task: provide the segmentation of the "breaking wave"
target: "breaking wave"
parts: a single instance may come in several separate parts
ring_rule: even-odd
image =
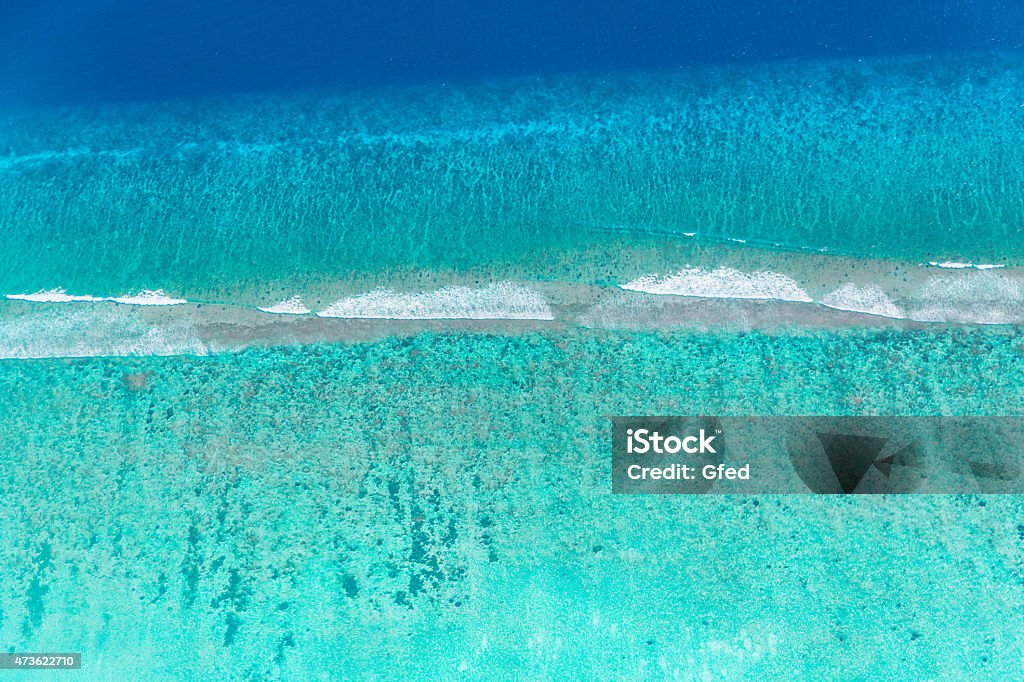
[[[906,317],[904,311],[892,301],[886,293],[876,284],[859,285],[852,283],[847,283],[822,298],[820,303],[828,307],[845,311],[856,312],[896,319],[902,319]]]
[[[309,314],[311,310],[307,308],[299,296],[294,296],[288,299],[283,300],[273,305],[265,307],[257,308],[262,312],[273,314],[298,315],[304,315]]]
[[[187,303],[186,299],[170,297],[161,290],[142,290],[137,293],[115,297],[97,297],[89,295],[69,295],[63,287],[49,290],[42,290],[29,294],[8,294],[4,297],[10,300],[44,303],[97,302],[112,302],[127,305],[154,306],[169,306]]]
[[[744,272],[728,267],[719,267],[711,271],[700,268],[686,268],[671,276],[646,275],[619,286],[623,289],[644,293],[712,298],[724,298],[812,302],[812,298],[792,278],[779,273],[767,271]]]
[[[424,319],[496,319],[519,320],[553,320],[554,316],[547,301],[538,293],[524,286],[508,282],[498,282],[479,288],[452,286],[425,292],[398,293],[388,289],[380,289],[343,299],[317,313],[318,317],[409,320]]]

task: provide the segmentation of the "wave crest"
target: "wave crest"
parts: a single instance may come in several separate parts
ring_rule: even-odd
[[[859,285],[852,283],[847,283],[827,295],[820,301],[822,305],[839,310],[856,312],[896,319],[902,319],[906,317],[904,311],[896,305],[880,287],[874,284]]]
[[[497,319],[520,320],[553,320],[554,316],[546,300],[531,288],[509,282],[498,282],[479,288],[451,286],[428,292],[397,293],[388,289],[380,289],[343,299],[316,314],[320,317],[367,319]]]
[[[719,267],[711,271],[700,268],[686,268],[673,275],[666,276],[648,275],[640,277],[620,286],[623,289],[653,294],[686,296],[706,298],[723,298],[809,302],[813,300],[793,279],[785,275],[770,271],[743,272],[729,267]]]
[[[257,308],[262,312],[273,314],[300,315],[310,314],[311,310],[307,308],[299,296],[294,296],[270,306]]]

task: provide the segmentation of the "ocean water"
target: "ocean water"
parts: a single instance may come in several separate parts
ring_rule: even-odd
[[[1023,562],[1018,496],[764,497],[612,496],[608,476],[609,414],[717,412],[727,414],[970,414],[1021,409],[1024,338],[1018,333],[908,333],[879,332],[776,337],[759,334],[425,335],[367,343],[264,349],[207,357],[16,361],[0,364],[4,499],[16,501],[5,525],[2,637],[23,647],[57,646],[82,652],[91,678],[108,680],[144,666],[146,679],[286,679],[582,677],[718,679],[867,678],[897,667],[905,678],[1012,678],[1020,668],[1017,630]],[[974,375],[950,374],[948,366],[972,366]]]
[[[295,291],[312,279],[352,281],[409,272],[519,269],[520,276],[590,282],[609,277],[606,262],[624,250],[641,250],[652,237],[692,235],[711,242],[734,240],[794,251],[824,251],[916,262],[974,261],[1015,266],[1024,260],[1024,123],[1019,105],[1021,62],[1016,54],[820,62],[693,69],[675,74],[618,73],[600,77],[561,77],[342,95],[319,92],[225,97],[188,103],[115,105],[11,117],[0,136],[0,190],[7,199],[0,220],[0,292],[27,293],[61,287],[78,294],[115,296],[144,287],[215,300],[278,289]],[[593,254],[583,261],[563,255],[586,246]]]
[[[711,8],[591,3],[347,7],[185,2],[179,7],[11,3],[0,15],[0,398],[0,652],[81,652],[82,671],[1,673],[15,679],[643,679],[1017,679],[1024,676],[1024,505],[1018,495],[870,496],[615,496],[611,492],[611,415],[1022,415],[1024,384],[1024,16],[1021,9],[993,1],[893,8],[874,3],[728,3]]]

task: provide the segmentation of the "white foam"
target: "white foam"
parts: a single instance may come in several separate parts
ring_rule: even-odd
[[[145,290],[133,295],[110,298],[106,299],[114,302],[127,305],[152,306],[172,306],[187,303],[186,299],[175,298],[167,296],[162,290]]]
[[[304,315],[308,314],[312,311],[305,306],[302,300],[299,296],[294,296],[290,298],[279,302],[273,305],[265,307],[259,307],[258,310],[267,313],[275,314],[298,315]]]
[[[27,314],[0,319],[0,359],[21,359],[75,357],[204,355],[211,350],[199,339],[191,325],[185,322],[153,324],[139,317],[138,313],[127,307],[107,306],[54,306],[38,308]]]
[[[98,297],[90,295],[69,295],[63,287],[49,290],[42,290],[29,294],[6,294],[5,299],[41,303],[96,302],[113,302],[130,305],[161,306],[179,305],[188,302],[184,299],[168,297],[162,290],[144,290],[136,294],[117,297]]]
[[[769,271],[743,272],[729,267],[720,267],[710,271],[700,268],[686,268],[673,275],[666,276],[650,275],[640,277],[619,287],[623,289],[653,294],[714,298],[727,298],[811,302],[812,300],[796,281],[785,275]]]
[[[479,288],[452,286],[426,292],[398,293],[384,288],[340,300],[316,314],[320,317],[370,319],[493,319],[554,320],[553,315],[547,301],[538,293],[521,285],[508,282],[498,282]]]
[[[949,322],[983,324],[1019,324],[1024,322],[1024,283],[1000,274],[991,272],[973,272],[955,276],[945,275],[929,279],[914,298],[913,306],[908,305],[908,317],[915,320],[930,322]]]
[[[976,264],[969,262],[965,262],[947,261],[943,262],[929,261],[930,266],[946,269],[972,269],[985,270],[1002,268],[1006,266],[1002,264]]]
[[[32,294],[7,294],[6,299],[34,302],[62,303],[69,302],[93,302],[102,301],[105,299],[87,295],[71,295],[67,294],[65,289],[61,288],[47,290],[41,290]]]
[[[905,318],[905,314],[883,291],[878,285],[870,284],[861,286],[853,283],[847,283],[824,297],[820,302],[828,307],[840,310],[856,312],[896,319]]]

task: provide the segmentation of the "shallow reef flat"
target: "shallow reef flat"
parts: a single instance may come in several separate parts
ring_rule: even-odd
[[[365,274],[358,279],[317,277],[254,301],[241,293],[205,292],[217,298],[180,299],[161,290],[106,297],[58,288],[0,297],[0,359],[93,356],[202,355],[257,346],[359,341],[412,336],[424,331],[517,334],[534,331],[571,332],[575,330],[698,331],[709,333],[750,330],[782,334],[861,328],[908,330],[978,327],[1001,333],[1024,323],[1024,268],[956,261],[920,263],[772,249],[752,245],[645,236],[606,253],[605,246],[582,247],[561,254],[560,267],[577,274],[560,279],[537,278],[558,254],[538,254],[508,267],[397,269]]]
[[[990,55],[795,63],[696,70],[671,74],[637,73],[495,82],[427,90],[411,88],[343,95],[324,92],[72,109],[7,116],[0,127],[0,292],[18,294],[58,288],[106,297],[159,288],[183,298],[236,298],[257,304],[322,279],[358,287],[392,271],[423,279],[440,269],[482,273],[530,266],[529,278],[588,284],[602,279],[605,260],[653,235],[739,241],[793,251],[827,251],[917,263],[950,261],[1008,265],[1024,264],[1024,110],[1020,105],[1024,56]],[[571,257],[583,248],[593,258]]]
[[[609,414],[1019,414],[1024,401],[1024,338],[1018,328],[933,330],[854,330],[800,334],[591,331],[421,334],[362,342],[250,349],[206,356],[0,361],[0,498],[5,502],[0,537],[0,639],[25,651],[60,646],[85,653],[93,679],[120,679],[143,666],[149,679],[337,679],[341,677],[663,677],[748,679],[866,677],[885,667],[913,678],[1014,678],[1018,673],[1024,554],[1019,496],[759,497],[612,496],[609,488]]]

